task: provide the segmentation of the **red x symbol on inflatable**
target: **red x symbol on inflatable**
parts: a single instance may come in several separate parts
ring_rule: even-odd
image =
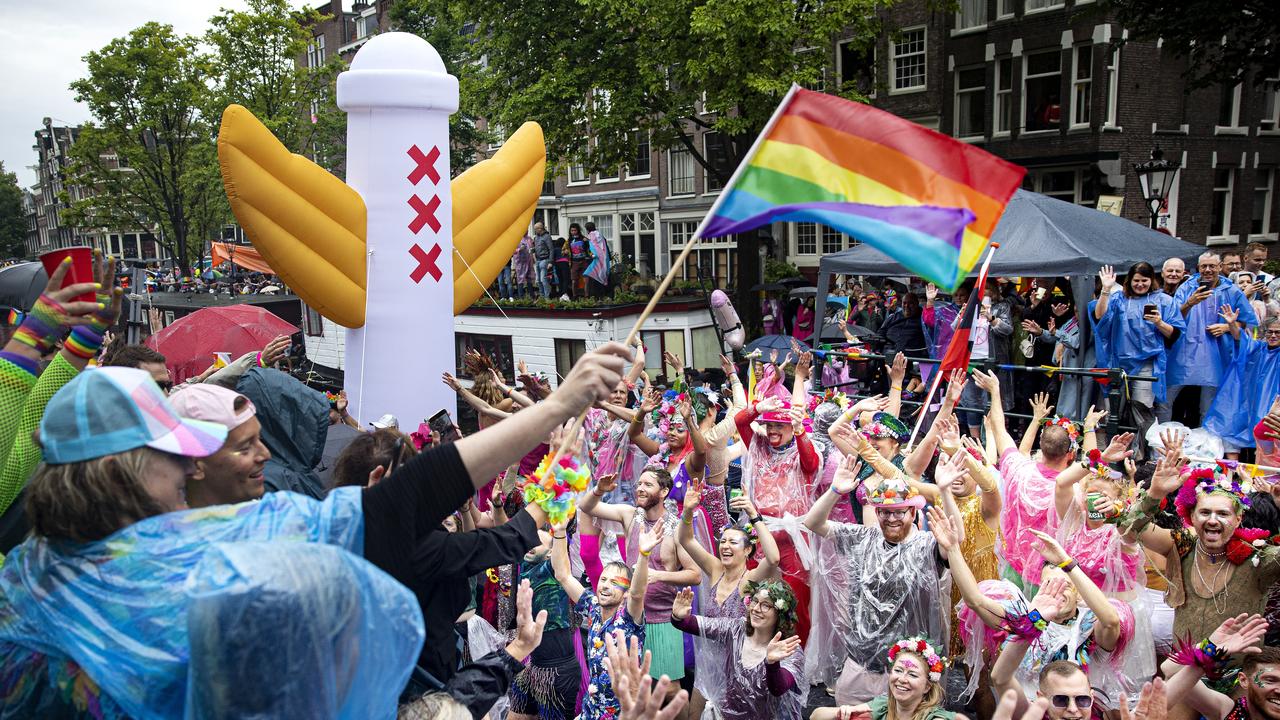
[[[408,200],[408,204],[417,214],[408,227],[415,234],[419,233],[424,225],[429,225],[433,231],[439,233],[441,225],[434,215],[441,202],[438,196],[433,196],[429,203],[423,201],[415,194]]]
[[[424,154],[415,143],[407,152],[416,165],[415,169],[408,175],[408,180],[415,185],[425,176],[430,178],[433,184],[438,184],[440,177],[434,166],[440,155],[438,147],[433,146],[429,153]]]
[[[429,252],[424,251],[416,242],[408,251],[418,263],[417,268],[411,273],[410,277],[417,285],[428,273],[438,283],[443,275],[435,263],[442,251],[440,244],[435,244]]]

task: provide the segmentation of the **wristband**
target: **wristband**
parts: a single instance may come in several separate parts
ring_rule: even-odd
[[[683,525],[684,524],[688,526],[692,526],[693,524],[693,518],[689,517],[691,518],[682,518]]]
[[[847,497],[850,493],[843,493],[837,490],[834,485],[829,487],[829,491],[840,497]]]
[[[1068,574],[1072,571],[1078,567],[1078,563],[1073,559],[1069,559],[1066,561],[1058,565],[1059,569]]]
[[[642,557],[648,557],[650,556],[652,551],[645,552],[644,550],[640,550],[639,553]]]
[[[91,329],[87,326],[75,326],[64,342],[64,349],[72,355],[85,360],[89,360],[96,356],[103,343],[103,335]]]
[[[46,294],[42,294],[13,335],[13,339],[32,348],[42,355],[46,354],[54,348],[61,335],[67,314],[62,305]]]
[[[605,493],[601,492],[598,488],[592,490],[592,494],[596,497],[598,498],[602,498],[604,494]]]
[[[1003,624],[1005,630],[1011,635],[1030,643],[1037,641],[1047,628],[1049,623],[1038,610],[1032,609],[1024,615],[1007,615]]]
[[[763,516],[758,513],[755,517],[749,518],[749,522],[754,525],[763,522]]]
[[[567,535],[568,534],[564,535],[552,535],[553,540],[554,539],[566,539]]]
[[[895,390],[899,391],[903,390],[903,386],[897,385],[899,386],[891,386],[891,391]]]
[[[262,359],[262,352],[258,351],[255,355],[255,364],[260,368],[264,368],[266,367]]]
[[[1206,639],[1193,646],[1188,638],[1175,641],[1174,651],[1168,658],[1179,665],[1200,667],[1204,672],[1205,677],[1211,680],[1216,680],[1221,678],[1226,665],[1227,655],[1225,649],[1219,648],[1213,643]]]

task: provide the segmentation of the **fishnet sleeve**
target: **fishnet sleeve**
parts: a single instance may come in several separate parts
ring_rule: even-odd
[[[15,424],[15,434],[9,444],[9,451],[4,459],[3,470],[0,474],[0,514],[5,511],[25,485],[42,459],[42,453],[33,436],[48,403],[54,394],[78,374],[78,370],[58,352],[26,396],[20,414],[6,412],[10,406],[6,403],[0,406],[6,410],[0,424],[6,425]]]
[[[23,417],[23,406],[36,383],[36,377],[25,368],[0,356],[0,463],[6,463],[11,456]],[[5,509],[12,500],[12,495],[4,491],[0,496],[8,498],[3,505]]]

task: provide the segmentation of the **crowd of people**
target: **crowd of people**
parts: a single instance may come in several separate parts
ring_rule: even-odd
[[[565,301],[582,298],[598,298],[611,296],[615,284],[616,262],[608,241],[592,222],[570,224],[567,238],[554,238],[542,222],[534,223],[532,233],[521,238],[509,263],[502,268],[496,283],[498,299],[511,301],[518,299],[552,299],[557,297]]]
[[[402,432],[396,423],[350,419],[341,397],[327,397],[272,367],[283,352],[280,342],[176,387],[155,351],[125,345],[102,355],[103,339],[120,312],[112,264],[97,258],[97,283],[61,287],[62,268],[0,352],[0,510],[23,528],[0,548],[0,718],[302,717],[715,719],[1162,718],[1280,718],[1280,496],[1279,471],[1223,457],[1207,458],[1187,427],[1161,423],[1150,445],[1128,432],[1105,436],[1099,399],[1080,389],[1072,410],[1051,416],[1051,384],[1029,396],[1037,418],[1019,431],[1005,416],[1029,376],[980,367],[946,372],[936,407],[914,408],[903,396],[937,369],[898,353],[885,370],[885,393],[846,395],[850,366],[829,363],[848,348],[721,360],[719,367],[694,370],[667,353],[662,377],[648,377],[643,349],[610,342],[588,353],[557,383],[473,352],[463,360],[470,383],[442,378],[481,419],[477,432]],[[1280,344],[1256,270],[1245,288],[1224,274],[1223,259],[1207,252],[1182,286],[1140,262],[1119,278],[1105,267],[1089,312],[1096,363],[1166,380],[1129,396],[1156,419],[1182,388],[1201,386],[1206,434],[1219,416],[1245,433],[1223,447],[1265,458],[1280,453],[1280,389],[1263,385],[1269,353]],[[1003,361],[998,338],[1015,323],[1067,350],[1070,301],[1038,287],[1016,317],[1004,282],[980,290],[904,295],[885,319],[916,318],[929,347],[976,301],[973,358]],[[325,438],[340,423],[363,429],[321,474]],[[1270,394],[1262,404],[1219,405],[1238,381],[1240,397]],[[1204,353],[1228,351],[1215,376],[1208,376]],[[560,481],[561,470],[589,481],[579,491]]]

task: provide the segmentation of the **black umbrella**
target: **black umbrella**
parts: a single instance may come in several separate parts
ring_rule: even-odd
[[[769,292],[785,290],[786,286],[780,283],[760,283],[753,286],[748,290],[751,292]]]
[[[778,282],[783,285],[789,287],[798,287],[810,285],[811,281],[803,277],[793,277],[791,278],[787,278]]]
[[[15,307],[25,312],[30,310],[48,283],[48,277],[40,262],[26,262],[0,269],[0,305]]]

